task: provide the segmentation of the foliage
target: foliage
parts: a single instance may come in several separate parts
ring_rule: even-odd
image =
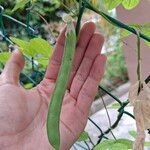
[[[101,143],[94,148],[94,150],[127,150],[132,148],[133,142],[133,141],[127,139],[123,139],[113,140],[109,139],[111,140],[106,140]]]
[[[34,57],[34,59],[38,61],[38,63],[42,64],[43,66],[44,64],[44,68],[48,63],[48,61],[51,55],[52,55],[53,49],[51,45],[45,40],[41,38],[34,38],[29,41],[29,42],[22,40],[12,37],[11,36],[11,40],[19,46],[24,54],[25,55],[29,57]]]
[[[4,53],[0,53],[0,62],[5,64],[9,58],[10,57],[10,53],[8,52],[2,52]]]
[[[105,0],[106,5],[109,10],[111,10],[115,8],[119,5],[122,4],[124,8],[129,10],[134,8],[135,7],[139,4],[140,0]]]
[[[22,1],[18,1],[12,11],[13,12],[21,8],[24,8],[26,4],[27,4],[31,1],[29,0],[20,0]]]
[[[82,132],[78,140],[79,142],[82,141],[86,141],[87,140],[89,136],[87,132],[83,131],[85,132]]]
[[[136,131],[132,130],[130,132],[129,130],[129,135],[134,138],[135,141],[137,134],[137,132]],[[150,147],[150,142],[149,141],[145,141],[144,144],[145,147]]]
[[[108,67],[107,71],[105,75],[105,78],[110,80],[113,81],[115,80],[113,79],[117,79],[122,81],[126,81],[127,79],[127,70],[125,64],[125,60],[123,55],[123,51],[121,47],[119,47],[119,46],[115,48],[117,49],[112,52],[108,54],[107,66],[105,67]],[[120,76],[123,75],[125,76]]]
[[[137,31],[139,31],[144,34],[150,37],[150,23],[148,23],[144,24],[140,25],[142,24],[129,24],[130,27],[134,27]],[[131,33],[125,30],[122,30],[121,34],[122,38],[126,37],[131,35]],[[148,46],[150,46],[150,43],[145,41]]]

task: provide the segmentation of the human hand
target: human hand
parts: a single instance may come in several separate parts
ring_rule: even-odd
[[[19,77],[20,73],[24,66],[24,60],[21,52],[17,51],[13,52],[12,56],[7,63],[0,77],[0,144],[1,150],[48,150],[52,149],[48,141],[46,129],[46,123],[48,108],[50,101],[50,97],[53,91],[57,77],[61,62],[65,40],[65,28],[60,35],[57,42],[56,47],[47,69],[45,76],[42,82],[36,87],[30,90],[27,90],[22,87],[19,82]],[[98,84],[104,73],[104,68],[106,60],[105,56],[100,54],[101,49],[104,41],[103,36],[98,33],[95,33],[95,25],[92,23],[86,23],[83,27],[80,33],[79,39],[77,45],[73,67],[68,85],[64,99],[61,114],[60,128],[61,136],[61,150],[68,150],[78,138],[81,133],[84,129],[87,122],[88,115],[90,107],[97,91]]]

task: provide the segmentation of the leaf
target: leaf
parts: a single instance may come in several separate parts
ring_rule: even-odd
[[[139,31],[143,34],[149,37],[150,37],[150,23],[147,23],[142,25],[138,24],[133,24],[127,25],[131,27],[132,27],[138,31]],[[132,33],[128,31],[123,29],[121,32],[121,37],[124,38],[131,35]],[[150,47],[150,42],[149,42],[145,40],[144,40],[146,44]]]
[[[133,130],[128,132],[133,138],[136,138],[137,134],[137,132]]]
[[[39,64],[40,64],[45,68],[48,66],[49,60],[48,58],[38,58],[37,60]]]
[[[129,36],[133,34],[132,33],[124,29],[122,29],[121,32],[121,38],[124,38]]]
[[[24,8],[26,4],[30,2],[30,0],[19,0],[16,4],[12,11],[13,12],[19,9],[20,9]]]
[[[150,142],[149,141],[145,141],[147,142],[144,142],[144,146],[149,147],[150,147]]]
[[[96,6],[97,0],[91,0],[91,2],[94,6],[95,4]]]
[[[26,89],[30,89],[34,86],[33,85],[32,83],[28,83],[24,85],[24,88]]]
[[[88,133],[84,131],[83,134],[82,132],[78,140],[79,141],[84,141],[88,139],[89,137]]]
[[[115,141],[116,140],[113,140],[109,139],[111,140],[106,140],[96,146],[93,150],[110,150],[109,147],[110,149],[111,145],[113,145]]]
[[[11,55],[11,53],[7,52],[4,52],[0,53],[0,62],[5,64],[7,62]]]
[[[150,42],[146,41],[144,42],[146,43],[149,48],[150,46]]]
[[[52,54],[53,50],[51,49],[53,49],[51,45],[45,40],[41,38],[34,38],[32,39],[28,42],[17,38],[11,37],[10,39],[21,48],[22,52],[26,55],[28,55],[32,57],[34,57],[38,54],[40,54],[46,57],[47,58],[49,58]]]
[[[94,148],[94,150],[127,150],[132,148],[133,141],[126,139],[120,139],[116,140],[110,139],[112,140],[106,140],[101,143]]]
[[[116,143],[118,143],[126,145],[128,149],[132,149],[133,143],[133,141],[126,139],[120,139],[116,140]]]
[[[136,150],[136,149],[141,150],[145,149],[144,148],[145,136],[145,132],[143,131],[150,128],[150,102],[150,87],[144,82],[140,83],[141,85],[142,83],[142,89],[138,94],[139,87],[139,81],[138,81],[133,85],[131,87],[129,93],[129,99],[131,103],[132,104],[134,109],[133,109],[136,122],[137,130],[137,134],[133,149]]]
[[[124,8],[129,10],[134,8],[135,7],[139,4],[140,0],[123,0],[122,3],[122,4],[124,7]]]
[[[110,10],[111,10],[115,8],[120,4],[122,3],[122,0],[105,0],[105,3],[109,11]]]
[[[21,50],[24,54],[32,56],[33,55],[31,51],[29,51],[29,42],[22,40],[18,38],[12,37],[9,38],[17,45],[21,48]]]
[[[124,144],[118,143],[116,143],[112,145],[108,150],[128,150],[128,147]]]
[[[34,55],[38,53],[38,54],[42,54],[44,56],[48,58],[52,55],[53,49],[51,45],[45,40],[41,38],[33,38],[35,39],[31,39],[29,45],[29,50],[32,51]]]
[[[119,109],[120,108],[120,104],[119,103],[116,103],[112,104],[111,108],[115,109]]]

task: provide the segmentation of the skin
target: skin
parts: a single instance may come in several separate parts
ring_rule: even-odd
[[[3,150],[42,150],[53,150],[48,141],[46,129],[46,123],[48,108],[50,102],[50,98],[53,91],[60,66],[62,57],[65,40],[65,28],[60,35],[57,42],[54,52],[49,64],[44,78],[42,82],[36,87],[30,90],[26,90],[20,85],[19,81],[19,77],[20,73],[24,66],[24,59],[21,52],[17,51],[13,52],[11,57],[5,66],[4,70],[0,76],[0,149]],[[60,128],[61,150],[68,150],[74,143],[78,138],[81,133],[84,129],[87,122],[88,115],[90,107],[97,92],[97,87],[104,73],[104,68],[106,60],[105,56],[100,54],[100,51],[103,44],[104,40],[103,36],[98,33],[95,33],[95,25],[92,23],[86,23],[83,27],[80,33],[75,54],[75,57],[72,70],[69,81],[67,90],[64,97],[61,115]]]

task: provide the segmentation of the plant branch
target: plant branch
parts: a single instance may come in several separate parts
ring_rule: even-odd
[[[99,10],[93,6],[86,0],[83,1],[83,2],[85,5],[85,7],[95,12],[100,15],[109,22],[111,23],[111,24],[124,29],[136,35],[137,35],[136,30],[134,28],[127,25],[123,23],[116,19],[115,19],[110,16]],[[149,42],[150,42],[150,37],[147,36],[139,32],[139,36],[145,40]]]

